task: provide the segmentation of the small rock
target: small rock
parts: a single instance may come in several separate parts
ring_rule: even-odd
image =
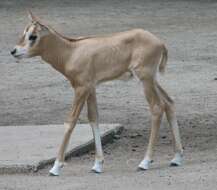
[[[133,148],[138,148],[140,146],[136,145],[132,145]]]
[[[107,151],[104,151],[105,154],[110,155],[111,153]]]
[[[163,136],[160,138],[165,139],[167,138],[167,136]]]
[[[117,140],[121,138],[119,134],[118,136],[117,134],[112,137]]]
[[[135,138],[143,135],[140,134],[138,133],[134,133],[130,135],[130,138]]]

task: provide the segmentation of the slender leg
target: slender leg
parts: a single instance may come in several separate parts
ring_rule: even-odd
[[[167,119],[172,130],[174,145],[175,156],[174,157],[171,161],[171,166],[177,166],[181,165],[183,153],[183,149],[182,147],[180,135],[179,128],[177,121],[176,115],[175,112],[175,106],[173,101],[168,95],[161,87],[158,83],[158,88],[160,92],[164,99],[165,105],[165,110]]]
[[[88,112],[88,117],[90,124],[92,128],[93,136],[94,136],[96,153],[95,158],[95,162],[93,167],[92,170],[93,171],[97,173],[101,173],[103,169],[103,165],[104,159],[103,153],[101,140],[99,128],[98,123],[98,117],[97,104],[95,88],[94,90],[93,88],[87,100]]]
[[[171,127],[174,141],[174,147],[175,155],[173,159],[171,161],[171,166],[180,166],[182,164],[183,150],[181,142],[180,134],[175,112],[174,107],[174,105],[169,105],[171,106],[166,106],[166,114],[170,127]]]
[[[152,116],[151,133],[147,149],[145,156],[143,160],[139,165],[139,168],[145,170],[149,169],[150,163],[152,162],[153,156],[153,151],[154,147],[158,134],[164,110],[162,102],[161,102],[159,94],[157,89],[155,85],[155,81],[151,80],[146,80],[148,81],[144,81],[144,84],[145,94],[150,107],[150,109]]]
[[[68,121],[64,124],[65,127],[65,131],[63,140],[61,145],[59,149],[58,155],[53,167],[51,167],[53,168],[49,171],[51,175],[59,176],[60,170],[63,166],[64,161],[65,157],[65,152],[67,145],[68,145],[71,134],[76,124],[78,118],[88,95],[88,91],[87,89],[83,87],[78,87],[80,88],[75,89],[75,96],[73,104],[72,111],[69,115]]]

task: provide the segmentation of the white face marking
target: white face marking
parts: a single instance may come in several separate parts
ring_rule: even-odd
[[[42,37],[50,34],[49,29],[46,27],[37,22],[32,22],[32,24],[26,27],[23,32],[23,35],[19,43],[15,46],[13,51],[11,51],[12,55],[16,58],[20,58],[19,59],[23,58],[27,58],[32,57],[37,55],[37,48],[36,48],[41,38]]]
[[[25,36],[27,31],[27,27],[26,27],[23,33],[24,37]]]
[[[17,45],[15,46],[16,52],[16,54],[14,56],[17,58],[27,58],[29,56],[28,51],[29,53],[29,49],[31,46],[31,42],[32,44],[31,40],[29,40],[30,35],[32,35],[34,28],[34,26],[30,26],[30,27],[25,29],[23,34],[24,36],[24,40],[23,44],[24,44],[23,46],[19,45]]]
[[[25,45],[26,46],[15,46],[16,52],[16,54],[14,55],[16,58],[20,58],[29,57],[27,56],[28,52],[27,49],[29,48]]]

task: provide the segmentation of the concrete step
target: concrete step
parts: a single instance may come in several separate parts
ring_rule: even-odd
[[[63,125],[41,125],[37,126],[0,126],[0,174],[16,173],[20,173],[35,172],[54,162],[59,147],[63,137],[64,129]],[[87,124],[77,124],[72,134],[68,147],[66,155],[66,159],[67,159],[73,156],[78,156],[87,152],[94,149],[94,144],[92,132],[91,127]],[[120,134],[123,129],[123,126],[119,124],[100,124],[100,128],[101,136],[103,144],[113,141],[113,135]]]

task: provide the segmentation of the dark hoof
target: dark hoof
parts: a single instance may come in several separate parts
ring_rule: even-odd
[[[136,170],[137,172],[146,171],[149,169],[146,169],[138,167]]]
[[[171,167],[176,167],[181,166],[179,164],[172,162],[170,164]]]
[[[49,176],[56,177],[60,175],[56,175],[52,173],[49,173]]]
[[[104,172],[100,172],[93,169],[92,168],[90,172],[92,173],[99,174],[103,173]]]

